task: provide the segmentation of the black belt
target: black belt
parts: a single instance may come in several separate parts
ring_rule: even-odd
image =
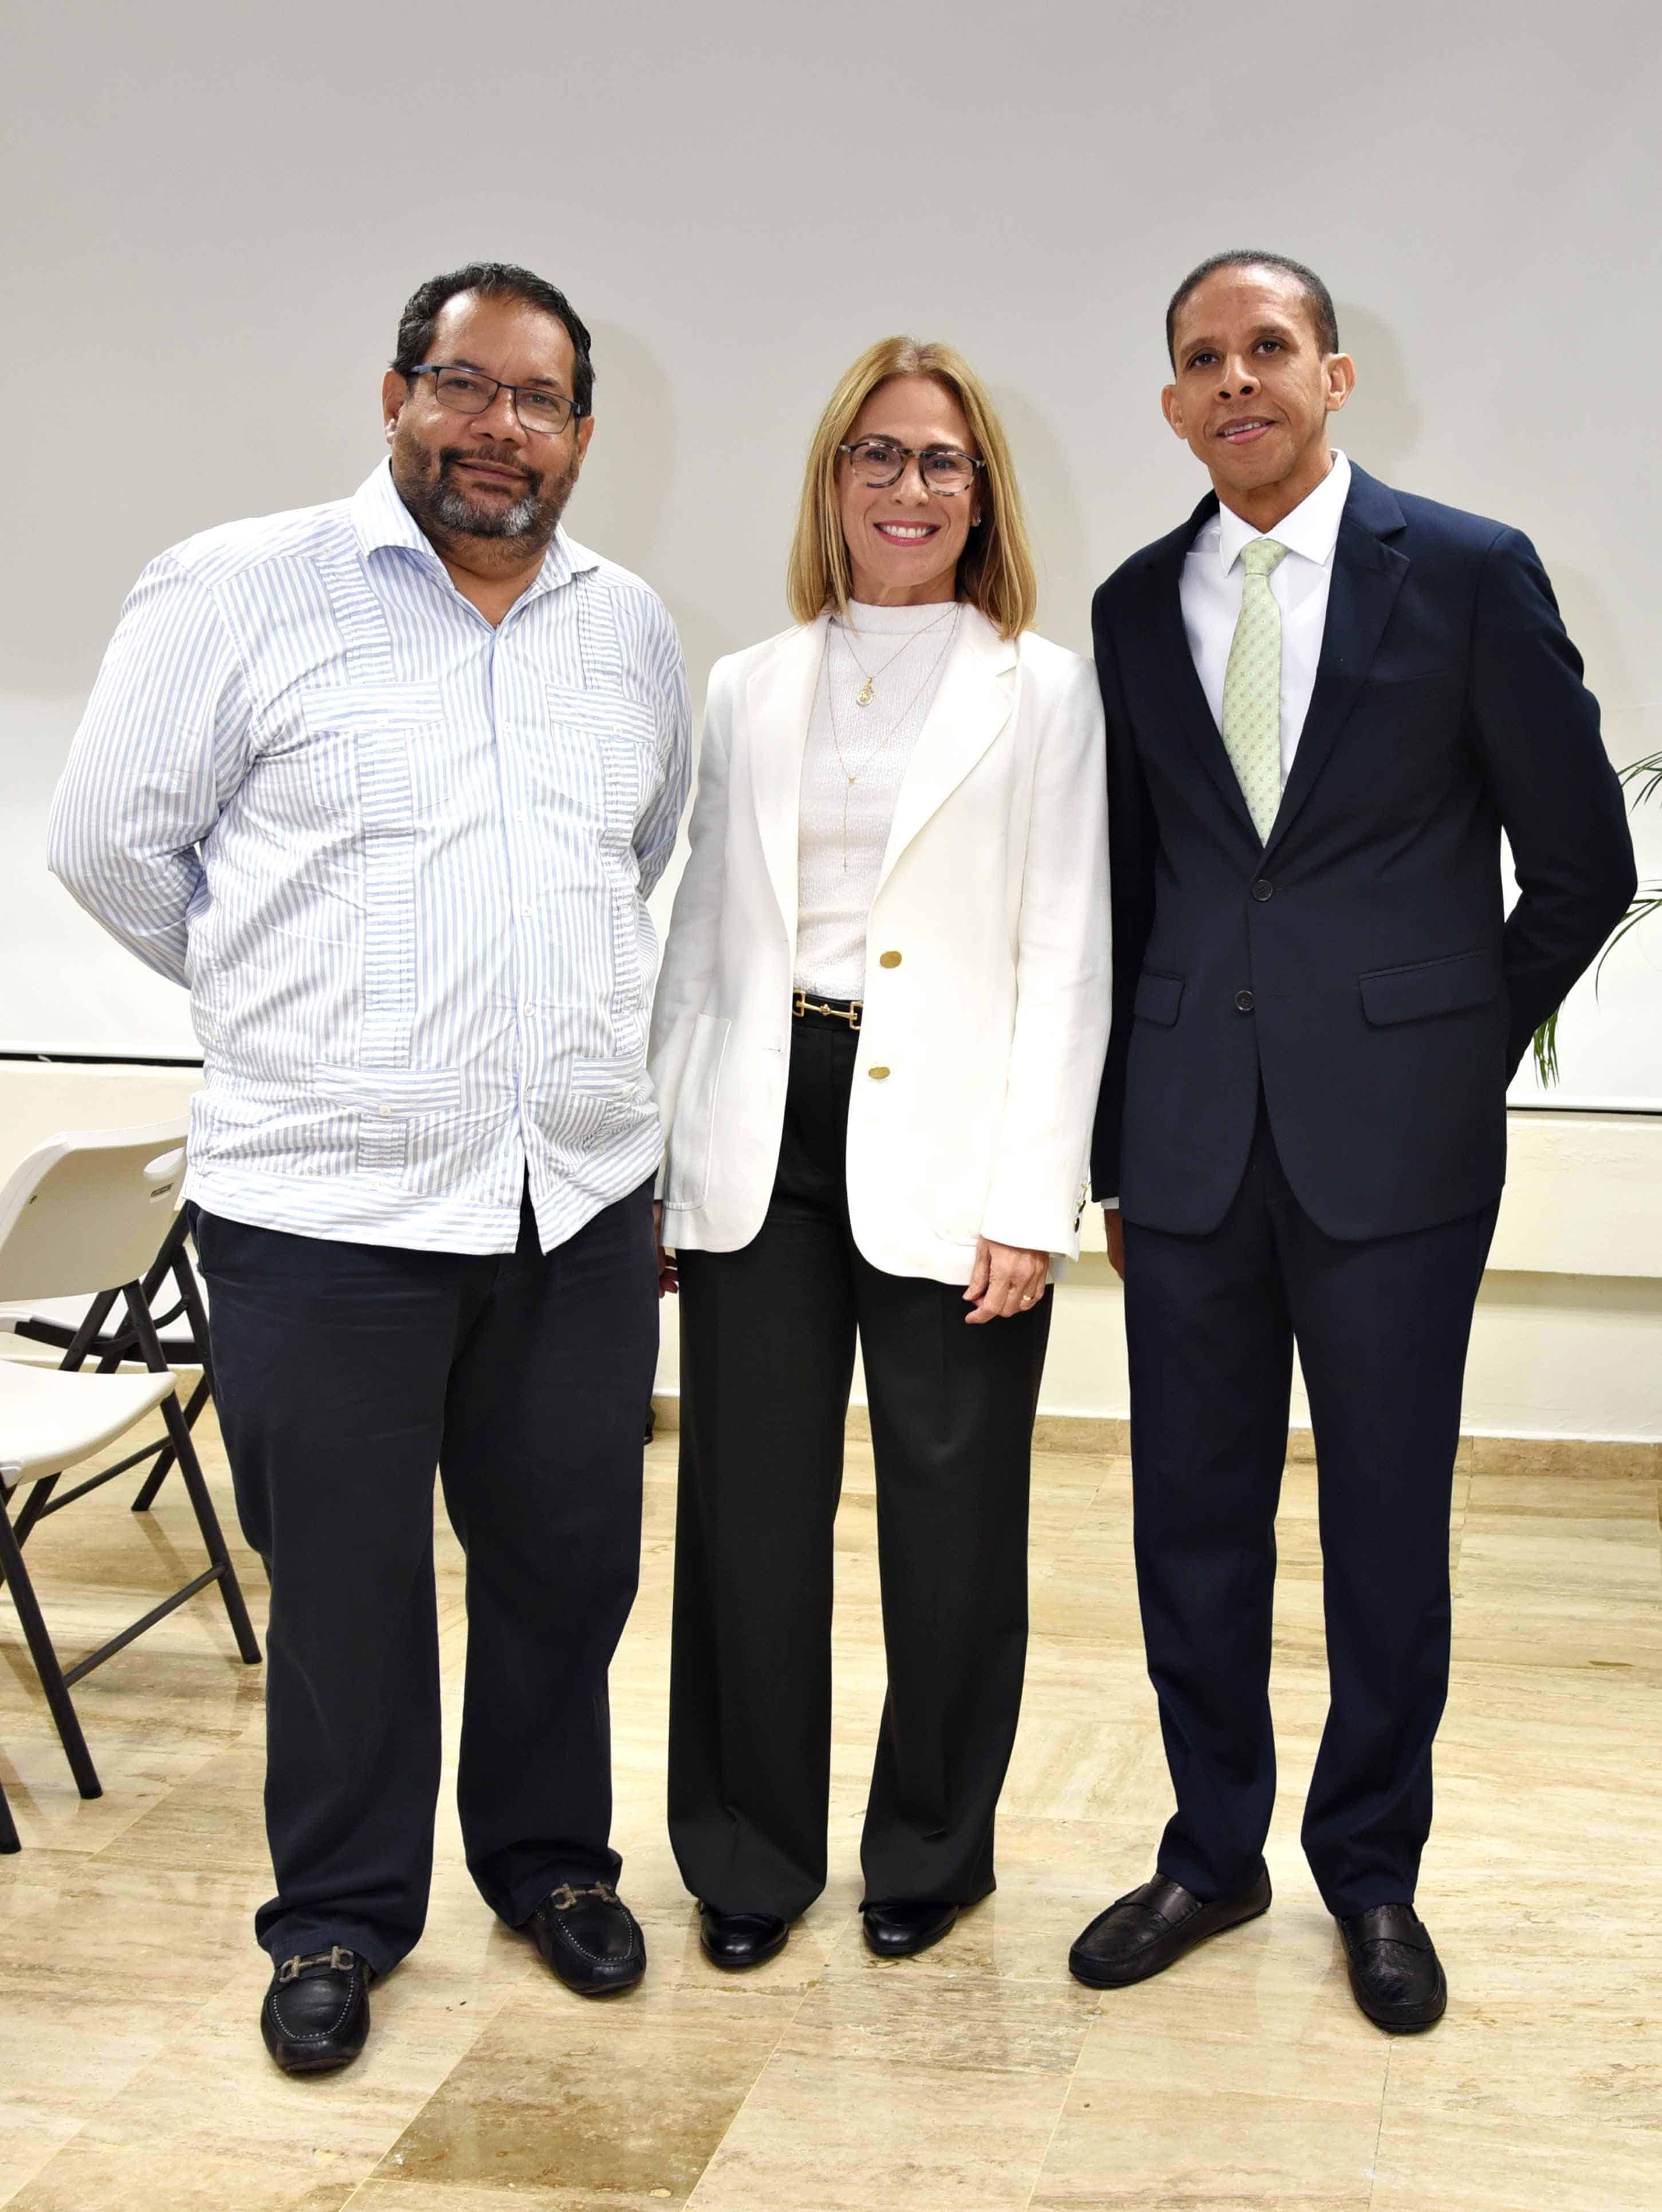
[[[861,1026],[864,1001],[820,1000],[810,999],[802,989],[795,989],[792,994],[792,1014],[795,1018],[820,1020],[844,1024],[850,1032],[858,1031]]]

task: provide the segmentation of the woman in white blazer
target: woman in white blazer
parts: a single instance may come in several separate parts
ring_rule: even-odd
[[[857,1335],[870,1397],[889,1686],[862,1844],[866,1942],[884,1956],[921,1951],[993,1886],[993,1817],[1016,1725],[1025,1656],[1027,1507],[1032,1431],[1057,1260],[1076,1254],[1110,994],[1105,775],[1101,702],[1088,664],[1030,633],[1036,586],[1004,436],[974,373],[949,349],[892,338],[868,349],[838,384],[811,447],[789,580],[796,629],[719,663],[711,675],[689,859],[675,902],[654,1010],[652,1068],[666,1134],[662,1233],[680,1275],[682,1396],[670,1760],[670,1835],[715,1964],[748,1967],[774,1953],[827,1878],[833,1534]]]

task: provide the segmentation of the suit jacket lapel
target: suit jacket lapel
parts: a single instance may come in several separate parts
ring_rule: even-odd
[[[1255,841],[1257,834],[1217,725],[1214,720],[1195,665],[1182,615],[1180,582],[1184,564],[1198,529],[1218,511],[1216,495],[1207,495],[1186,524],[1165,540],[1149,574],[1155,598],[1156,657],[1173,712],[1228,807]]]
[[[798,844],[802,769],[810,719],[825,652],[828,617],[822,614],[816,621],[786,634],[751,672],[745,684],[743,742],[749,763],[752,795],[767,866],[789,939],[794,948],[798,910]]]
[[[936,696],[901,782],[878,886],[886,882],[901,853],[971,769],[1004,727],[1013,708],[1018,653],[1015,641],[1003,639],[975,608],[966,605]]]
[[[1410,563],[1387,539],[1406,526],[1400,506],[1389,489],[1353,465],[1352,481],[1336,544],[1327,611],[1315,684],[1282,800],[1265,850],[1267,857],[1288,830],[1314,785],[1365,683]]]

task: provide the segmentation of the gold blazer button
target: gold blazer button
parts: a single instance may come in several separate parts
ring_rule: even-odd
[[[887,1079],[891,1073],[887,1066],[873,1066],[868,1069],[869,1077],[875,1081]]]
[[[879,965],[885,969],[894,969],[901,964],[902,957],[899,951],[884,951],[880,956]]]

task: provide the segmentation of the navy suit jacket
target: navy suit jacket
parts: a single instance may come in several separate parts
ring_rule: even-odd
[[[1093,1144],[1093,1187],[1136,1223],[1179,1234],[1217,1227],[1242,1180],[1262,1089],[1280,1158],[1300,1204],[1328,1235],[1353,1240],[1395,1235],[1472,1213],[1497,1198],[1505,1176],[1505,1088],[1536,1030],[1591,962],[1634,894],[1635,869],[1622,793],[1599,738],[1598,713],[1535,550],[1518,531],[1391,489],[1355,466],[1338,536],[1315,689],[1275,823],[1261,847],[1196,672],[1182,623],[1179,577],[1198,529],[1217,508],[1210,495],[1180,529],[1130,558],[1095,596],[1094,643],[1107,720],[1114,933],[1114,1016]],[[1509,841],[1522,896],[1504,916],[1501,830]]]

